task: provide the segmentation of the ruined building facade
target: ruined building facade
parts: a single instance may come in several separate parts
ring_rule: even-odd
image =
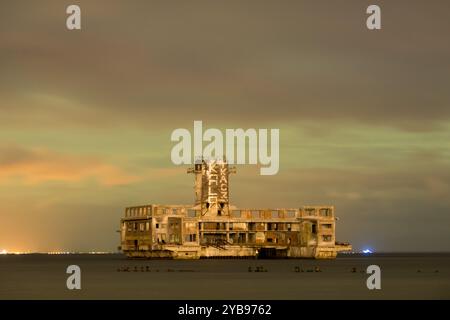
[[[220,161],[202,161],[187,171],[195,175],[195,195],[196,200],[194,205],[163,205],[153,204],[125,208],[125,216],[121,219],[120,230],[121,243],[120,248],[128,257],[153,258],[194,259],[213,257],[249,257],[272,258],[335,258],[338,251],[352,250],[348,243],[338,243],[335,238],[336,222],[334,206],[306,206],[295,208],[261,209],[245,209],[232,206],[229,201],[229,174],[235,171],[227,163]]]

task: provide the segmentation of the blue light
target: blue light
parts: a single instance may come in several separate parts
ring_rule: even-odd
[[[362,252],[362,253],[367,254],[371,254],[374,252],[372,250],[368,249],[364,249]]]

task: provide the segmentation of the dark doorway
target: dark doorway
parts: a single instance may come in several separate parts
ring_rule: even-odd
[[[259,251],[257,259],[268,259],[283,258],[287,257],[287,249],[266,248],[265,248],[260,248]]]

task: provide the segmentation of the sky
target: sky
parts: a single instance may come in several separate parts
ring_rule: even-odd
[[[356,250],[371,248],[377,251],[450,251],[450,197],[450,3],[446,1],[221,1],[194,0],[190,1],[48,1],[0,0],[0,251],[115,251],[119,243],[119,221],[126,206],[149,204],[189,204],[194,202],[193,177],[185,173],[188,166],[175,166],[170,159],[172,131],[177,128],[193,129],[193,120],[202,120],[206,128],[280,128],[280,170],[276,176],[260,176],[258,166],[240,165],[230,180],[231,203],[241,207],[299,207],[303,205],[335,205],[337,217],[337,240],[350,242]],[[370,3],[381,6],[382,30],[370,31],[366,28],[366,9]],[[77,3],[81,9],[81,30],[66,30],[66,6]]]

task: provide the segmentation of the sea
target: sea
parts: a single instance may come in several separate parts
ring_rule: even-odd
[[[182,300],[212,299],[225,300],[263,300],[358,299],[450,299],[450,253],[390,253],[365,255],[359,254],[341,254],[334,260],[290,259],[271,260],[247,259],[158,260],[131,260],[120,254],[51,254],[0,255],[0,300],[32,299],[114,299],[139,300],[143,299]],[[80,289],[68,290],[67,281],[71,274],[67,274],[67,268],[72,265],[80,266]],[[367,283],[370,276],[367,272],[368,267],[373,265],[380,267],[380,289],[369,289]]]

